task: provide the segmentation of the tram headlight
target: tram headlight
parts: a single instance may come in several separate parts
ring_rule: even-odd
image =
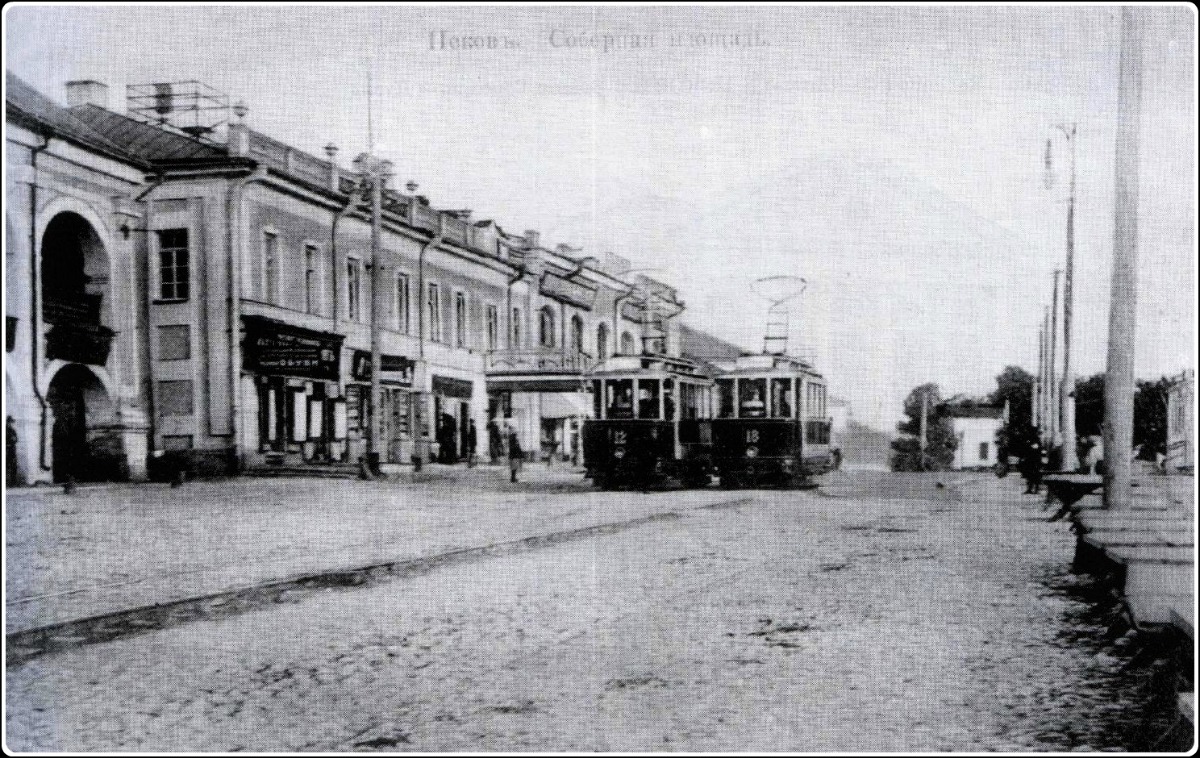
[[[753,446],[748,446],[745,451],[745,456],[748,458],[753,458],[757,457],[759,451],[757,447]]]
[[[788,457],[783,459],[781,464],[784,471],[786,472],[790,472],[794,469],[795,465],[795,459]]]
[[[612,455],[614,459],[619,460],[624,459],[626,452],[623,447],[617,447],[613,451]]]

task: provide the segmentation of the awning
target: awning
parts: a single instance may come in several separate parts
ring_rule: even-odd
[[[541,418],[565,418],[590,415],[590,395],[578,392],[574,393],[546,393],[541,396]]]

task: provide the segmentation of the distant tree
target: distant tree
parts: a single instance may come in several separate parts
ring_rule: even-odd
[[[1031,437],[1034,376],[1018,366],[1009,365],[996,378],[997,388],[988,396],[988,402],[993,405],[1008,407],[1008,417],[1006,423],[1001,426],[997,433],[998,457],[1003,461],[1007,455],[1019,455]]]
[[[1163,377],[1153,381],[1146,380],[1138,381],[1134,401],[1134,446],[1140,446],[1140,458],[1147,460],[1155,460],[1156,454],[1166,454],[1167,432],[1167,393],[1171,382],[1169,378]]]
[[[954,435],[952,425],[941,400],[940,390],[937,384],[927,383],[913,389],[904,401],[904,411],[908,419],[899,423],[896,428],[902,436],[892,441],[891,467],[893,471],[928,471],[946,470],[952,465],[957,441]],[[922,456],[919,442],[922,401],[923,396],[927,404],[926,448]]]
[[[1134,416],[1133,445],[1141,447],[1141,456],[1147,460],[1153,460],[1156,454],[1166,452],[1166,397],[1170,381],[1166,376],[1156,380],[1138,380],[1134,398]],[[1078,436],[1101,435],[1104,416],[1105,374],[1099,373],[1076,382],[1076,432]]]
[[[1104,415],[1104,394],[1105,376],[1102,372],[1095,375],[1077,380],[1075,391],[1075,423],[1077,436],[1089,436],[1101,434]]]

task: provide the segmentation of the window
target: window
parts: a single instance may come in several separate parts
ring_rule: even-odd
[[[346,310],[347,318],[352,321],[359,321],[361,315],[362,275],[361,262],[355,258],[347,258],[347,272],[346,285],[347,289]]]
[[[158,326],[159,342],[159,360],[168,361],[190,359],[190,327],[185,325]]]
[[[762,418],[766,416],[766,378],[756,378],[754,379],[740,379],[739,384],[739,418]]]
[[[584,341],[583,332],[583,321],[577,314],[571,318],[571,346],[573,353],[580,354],[584,353],[583,346]]]
[[[510,319],[510,333],[511,343],[510,347],[513,349],[520,349],[522,342],[521,326],[522,320],[521,308],[513,308]]]
[[[791,418],[793,410],[791,391],[791,378],[772,378],[771,383],[771,417],[776,418]]]
[[[635,354],[634,339],[630,332],[627,331],[622,333],[621,340],[621,353],[625,355],[631,355]]]
[[[660,419],[659,394],[659,379],[641,379],[638,383],[638,419]]]
[[[466,335],[467,329],[467,305],[465,293],[460,292],[455,292],[455,345],[459,348],[465,348],[467,341]]]
[[[989,442],[983,442],[979,444],[979,461],[988,461],[989,446]]]
[[[633,380],[629,379],[605,380],[605,389],[606,419],[630,419],[634,418],[633,399]]]
[[[496,306],[488,304],[485,308],[485,329],[486,349],[490,351],[498,348],[498,315]]]
[[[607,357],[607,353],[608,329],[606,324],[602,323],[598,326],[597,333],[597,357],[602,360]]]
[[[735,415],[734,402],[734,379],[719,378],[716,381],[719,399],[719,405],[718,418],[733,418]]]
[[[410,280],[408,274],[398,272],[397,277],[395,310],[396,314],[396,329],[405,334],[411,333],[410,297]]]
[[[187,300],[189,296],[189,262],[188,233],[186,229],[172,229],[158,232],[159,246],[160,299],[176,301]]]
[[[553,310],[550,306],[545,306],[539,312],[539,342],[541,346],[551,348],[555,347],[555,322]]]
[[[427,302],[429,326],[429,339],[432,341],[442,341],[440,289],[438,285],[434,283],[429,283],[427,293]]]
[[[176,381],[157,381],[157,409],[159,417],[172,416],[185,416],[192,415],[194,411],[193,398],[193,382],[189,380],[180,380]]]
[[[262,296],[264,301],[274,303],[277,299],[279,270],[278,249],[278,235],[269,231],[263,233],[263,287]]]
[[[311,314],[320,314],[320,297],[321,283],[319,271],[319,250],[317,246],[312,244],[305,244],[304,249],[305,271],[305,312]]]

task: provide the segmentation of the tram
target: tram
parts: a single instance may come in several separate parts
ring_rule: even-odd
[[[830,446],[831,421],[827,416],[825,379],[809,364],[795,357],[770,353],[744,356],[723,365],[715,380],[716,414],[713,420],[711,457],[724,489],[765,484],[799,487],[813,487],[810,476],[825,473],[836,466]]]
[[[589,375],[593,405],[593,418],[583,421],[582,438],[587,475],[599,489],[612,489],[622,485],[645,488],[674,483],[686,487],[701,487],[709,485],[712,466],[710,452],[711,440],[712,378],[699,364],[682,358],[648,355],[614,355],[597,366]]]

